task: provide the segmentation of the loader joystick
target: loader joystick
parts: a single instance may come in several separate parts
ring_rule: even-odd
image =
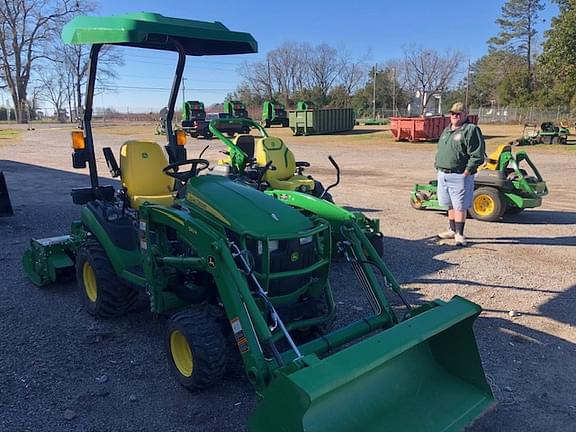
[[[170,164],[163,168],[163,173],[185,183],[191,178],[197,176],[199,172],[203,171],[205,169],[209,167],[209,161],[205,159],[187,159],[189,160],[179,161]],[[190,169],[186,172],[178,172],[178,168],[186,165],[190,165]]]

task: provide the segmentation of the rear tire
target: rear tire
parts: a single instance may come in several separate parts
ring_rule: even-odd
[[[88,312],[92,315],[103,318],[114,317],[124,315],[136,302],[138,295],[137,290],[123,284],[116,274],[102,246],[96,240],[88,240],[80,247],[76,261],[76,275],[81,296]]]
[[[184,387],[190,390],[197,390],[209,387],[217,383],[224,376],[226,369],[226,346],[225,339],[219,326],[206,307],[192,307],[175,314],[168,320],[165,342],[171,368],[178,382]]]
[[[469,212],[473,218],[483,221],[496,221],[502,216],[506,208],[499,190],[492,187],[480,187],[474,191],[472,206],[469,210]]]

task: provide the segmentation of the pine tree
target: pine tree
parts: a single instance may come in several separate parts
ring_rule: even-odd
[[[537,33],[535,26],[537,22],[539,12],[545,9],[541,0],[509,0],[502,6],[502,15],[495,22],[501,29],[498,35],[489,39],[488,43],[490,51],[503,50],[520,55],[525,59],[529,78],[528,83],[528,90],[531,91],[533,80],[533,73],[532,60],[534,40]]]

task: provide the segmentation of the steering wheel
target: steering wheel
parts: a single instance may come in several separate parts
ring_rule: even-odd
[[[203,171],[205,169],[209,167],[209,161],[205,159],[187,159],[189,160],[179,161],[170,164],[163,168],[163,173],[185,183],[191,178],[197,176],[199,172]],[[178,172],[178,168],[186,165],[190,165],[190,169],[185,172]]]

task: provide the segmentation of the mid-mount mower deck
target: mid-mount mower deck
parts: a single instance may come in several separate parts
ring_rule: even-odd
[[[73,166],[79,168],[89,167],[91,187],[72,191],[73,201],[82,206],[80,220],[73,223],[69,236],[33,240],[23,259],[24,269],[37,286],[57,281],[60,274],[74,271],[87,312],[100,318],[122,315],[129,311],[137,295],[148,296],[151,311],[168,317],[165,336],[168,358],[176,379],[192,391],[216,384],[225,372],[227,341],[234,340],[248,376],[260,399],[247,424],[250,432],[399,431],[459,431],[495,402],[483,371],[472,328],[481,307],[458,296],[447,302],[436,300],[414,308],[406,301],[399,286],[361,228],[353,219],[341,222],[339,239],[332,245],[331,224],[315,214],[294,207],[230,176],[208,174],[209,162],[203,159],[187,159],[182,134],[173,132],[171,123],[186,56],[251,53],[258,49],[251,35],[230,31],[220,23],[208,23],[143,13],[112,17],[76,17],[62,30],[65,43],[92,44],[83,129],[73,132]],[[121,177],[121,190],[99,184],[91,125],[92,109],[98,53],[103,43],[178,52],[176,74],[169,100],[166,125],[168,161],[160,145],[147,141],[128,141],[120,148],[120,164],[109,147],[103,150],[112,175]],[[344,327],[329,330],[337,311],[328,279],[333,249],[337,248],[354,269],[372,307],[371,314]],[[396,294],[406,307],[401,317],[389,304],[383,287]]]
[[[506,214],[517,214],[528,208],[535,208],[541,206],[542,198],[548,194],[546,183],[532,161],[524,151],[518,151],[514,154],[509,144],[499,146],[488,158],[475,177],[475,188],[472,206],[468,212],[471,217],[483,221],[496,221]],[[410,202],[412,207],[419,210],[423,209],[446,210],[437,200],[437,183],[435,179],[427,184],[415,184],[411,193]],[[530,176],[527,169],[532,171]]]

